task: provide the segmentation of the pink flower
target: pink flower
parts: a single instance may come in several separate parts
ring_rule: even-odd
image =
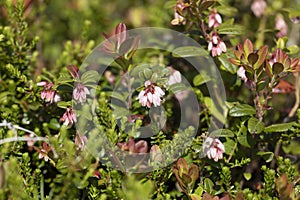
[[[86,95],[91,93],[89,91],[82,83],[78,82],[73,91],[73,97],[77,103],[78,102],[82,103],[86,102]]]
[[[224,42],[220,39],[219,35],[215,32],[212,35],[211,40],[208,45],[208,50],[211,51],[212,51],[212,55],[213,57],[218,56],[223,52],[226,52],[226,46]]]
[[[257,17],[261,17],[265,12],[265,10],[267,6],[266,2],[263,0],[254,0],[252,4],[251,5],[251,9],[255,16]]]
[[[180,72],[171,67],[167,67],[170,69],[171,73],[169,77],[168,84],[171,85],[175,84],[176,83],[180,83],[182,81]]]
[[[213,159],[217,162],[218,160],[223,158],[223,153],[225,152],[225,148],[224,146],[219,139],[209,137],[208,136],[204,142],[203,147],[203,151],[207,156],[209,159]]]
[[[275,35],[279,38],[286,36],[288,31],[288,26],[285,21],[281,15],[277,15],[276,18],[275,25],[275,29],[279,30],[279,32]]]
[[[60,120],[60,121],[64,122],[63,125],[68,126],[72,126],[77,120],[72,108],[70,107],[68,107]]]
[[[152,104],[156,107],[161,105],[161,100],[160,98],[165,94],[162,89],[155,84],[150,80],[146,80],[144,86],[145,84],[145,89],[140,92],[137,98],[142,105],[142,106],[146,106],[150,109]]]
[[[147,153],[148,149],[148,145],[146,141],[142,140],[135,142],[133,138],[129,138],[128,142],[118,143],[117,146],[123,151],[130,151],[128,152],[132,154]]]
[[[37,149],[39,152],[38,158],[41,159],[45,159],[43,160],[48,161],[50,159],[48,155],[48,154],[51,150],[51,147],[45,142],[43,142],[42,147],[42,149]]]
[[[58,102],[62,99],[60,97],[53,88],[54,84],[51,82],[42,81],[42,82],[37,83],[37,86],[43,86],[43,90],[41,92],[41,99],[42,99],[46,102],[52,103],[54,102]]]
[[[208,21],[208,25],[209,27],[213,27],[215,28],[219,26],[222,22],[222,18],[221,17],[217,12],[215,9],[213,9],[210,14],[209,17]]]
[[[88,138],[84,135],[82,136],[77,133],[76,134],[75,141],[75,145],[79,148],[77,149],[84,150],[87,139]]]

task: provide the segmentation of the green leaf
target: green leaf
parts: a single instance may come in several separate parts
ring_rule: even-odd
[[[240,131],[240,135],[238,135],[237,139],[239,143],[243,146],[250,148],[252,143],[251,140],[250,136],[247,134],[247,130],[245,126],[244,125],[240,128],[243,130]]]
[[[204,191],[208,192],[206,193],[211,193],[213,190],[214,183],[209,178],[205,178],[204,181],[204,186],[203,184],[204,188],[203,186]]]
[[[225,54],[221,54],[218,58],[222,65],[224,69],[232,74],[235,74],[237,71],[237,67],[233,64],[231,63],[233,62],[230,62],[230,58],[234,57],[233,52],[231,51],[229,51]],[[233,61],[239,62],[237,60],[231,59]]]
[[[207,56],[208,54],[206,50],[202,48],[194,46],[183,46],[185,47],[180,47],[173,50],[172,55],[175,57],[188,57],[203,56]]]
[[[217,118],[220,122],[224,122],[225,120],[225,115],[227,114],[221,113],[223,112],[219,109],[217,107],[210,97],[204,97],[204,101],[205,105],[209,110],[213,116]]]
[[[236,143],[235,141],[229,138],[226,138],[226,141],[223,143],[225,148],[225,153],[228,155],[232,152],[234,147]]]
[[[297,123],[295,122],[289,122],[291,123],[286,123],[274,124],[269,126],[264,129],[265,132],[284,132],[289,130],[293,130],[295,125],[296,127],[297,125]]]
[[[152,70],[148,68],[144,69],[143,73],[145,78],[147,79],[151,79],[150,78],[152,75]]]
[[[274,153],[272,152],[263,152],[261,151],[256,154],[260,156],[267,162],[267,163],[272,161],[274,156]]]
[[[60,128],[60,123],[56,120],[58,119],[52,118],[49,123],[48,126],[49,128],[55,130],[59,130]]]
[[[299,52],[300,48],[296,45],[292,45],[286,48],[288,49],[290,54],[297,54]]]
[[[66,109],[68,107],[72,106],[72,102],[71,101],[65,102],[66,101],[61,101],[57,103],[57,106],[60,108]]]
[[[134,67],[133,68],[130,72],[130,75],[133,77],[135,77],[139,75],[139,72],[143,72],[146,68],[147,69],[151,67],[149,64],[145,63],[142,63]]]
[[[88,71],[82,74],[81,80],[83,84],[90,83],[97,83],[100,79],[100,77],[97,71],[91,70],[89,71]]]
[[[240,35],[244,33],[244,27],[239,25],[234,25],[233,22],[234,22],[233,19],[231,21],[230,19],[227,23],[225,22],[221,24],[217,27],[218,34],[231,35]]]
[[[203,73],[196,75],[193,80],[193,84],[196,86],[202,85],[203,84],[211,80],[211,76],[210,78],[207,74],[204,73]]]
[[[264,130],[265,126],[263,122],[261,122],[256,118],[253,117],[249,119],[248,122],[248,131],[253,134],[258,134],[262,132]]]
[[[247,104],[239,104],[233,107],[229,110],[229,115],[233,117],[252,116],[251,115],[257,114],[256,113],[255,109],[251,106]]]
[[[185,85],[182,83],[176,83],[169,86],[169,91],[170,91],[175,94],[176,93],[183,91],[187,89],[186,85]]]
[[[231,130],[227,129],[219,129],[217,130],[216,130],[210,133],[209,136],[214,137],[234,137],[235,135]]]
[[[250,173],[244,172],[246,173],[243,173],[244,178],[248,181],[252,178],[252,174]]]

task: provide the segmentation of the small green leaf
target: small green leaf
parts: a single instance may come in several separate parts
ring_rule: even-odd
[[[252,178],[252,174],[250,173],[244,172],[246,173],[243,173],[244,178],[248,181]]]
[[[209,136],[214,137],[234,137],[235,135],[231,130],[227,129],[219,129],[217,130],[216,130],[210,133]]]
[[[219,56],[218,57],[219,60],[223,66],[224,69],[232,74],[234,74],[237,72],[237,68],[238,67],[234,66],[239,64],[239,61],[232,58],[233,56],[234,58],[234,56],[232,51],[228,51],[226,54],[222,54]]]
[[[214,183],[208,178],[205,178],[204,181],[204,186],[203,184],[204,188],[203,187],[204,191],[208,192],[206,193],[211,193],[213,190]]]
[[[203,56],[207,56],[208,54],[205,49],[194,46],[183,46],[185,47],[180,47],[173,50],[172,55],[175,57],[188,57]]]
[[[56,120],[58,119],[52,118],[49,123],[48,126],[49,128],[55,130],[59,130],[60,128],[60,123]]]
[[[170,84],[169,91],[170,91],[175,94],[179,92],[181,92],[187,89],[187,88],[184,84],[180,83],[176,83],[171,85]]]
[[[197,86],[201,85],[211,80],[211,76],[210,78],[207,74],[203,73],[201,74],[199,74],[194,77],[193,82],[194,85]]]
[[[295,125],[296,127],[297,125],[297,123],[295,122],[292,122],[288,123],[274,124],[269,126],[264,129],[265,132],[284,132],[289,130],[293,130]]]
[[[66,109],[68,107],[72,106],[72,105],[71,101],[65,102],[66,101],[61,101],[57,103],[57,106],[60,108]]]
[[[130,75],[133,77],[135,77],[139,75],[139,72],[143,72],[145,68],[146,69],[152,67],[148,64],[146,63],[142,63],[140,64],[136,65],[138,66],[133,67],[131,71],[130,70]]]
[[[248,122],[248,131],[252,134],[258,134],[262,132],[264,130],[265,126],[263,122],[261,122],[256,118],[253,117],[249,119]]]
[[[83,84],[90,83],[97,83],[100,79],[100,77],[97,71],[91,70],[89,71],[88,71],[82,74],[81,80]]]
[[[263,152],[261,151],[256,154],[260,156],[267,162],[267,163],[272,161],[274,156],[274,153],[272,152]]]
[[[300,48],[296,45],[292,45],[286,48],[289,50],[289,54],[297,54],[299,52]]]
[[[147,79],[151,79],[150,78],[152,75],[152,70],[148,69],[150,68],[145,68],[147,69],[144,69],[143,73],[145,78]]]
[[[247,133],[247,130],[245,126],[242,126],[241,128],[242,130],[240,131],[240,135],[238,135],[237,139],[239,143],[243,146],[250,148],[251,146],[251,139]]]
[[[226,141],[223,143],[225,148],[225,153],[229,155],[230,153],[231,155],[231,151],[232,152],[234,147],[236,143],[235,141],[229,138],[226,138]]]
[[[257,114],[256,113],[255,109],[251,106],[247,104],[239,104],[233,107],[229,110],[229,115],[233,117],[252,116],[251,115]]]

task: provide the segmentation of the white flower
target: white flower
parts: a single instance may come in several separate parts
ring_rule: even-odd
[[[225,152],[225,148],[221,141],[220,140],[215,138],[207,137],[205,141],[204,142],[203,147],[203,151],[207,156],[209,159],[213,159],[217,162],[218,160],[223,158],[223,153]]]
[[[175,84],[176,83],[180,83],[182,80],[180,72],[176,70],[171,67],[169,67],[169,68],[171,72],[171,73],[168,80],[168,84],[171,85]]]
[[[212,55],[213,57],[221,55],[222,52],[226,52],[227,49],[225,44],[220,38],[219,36],[215,31],[212,35],[211,40],[208,45],[208,50],[211,51],[212,51]]]
[[[155,84],[153,84],[151,80],[147,80],[144,84],[145,85],[145,89],[140,92],[137,98],[141,104],[142,106],[146,107],[151,108],[152,103],[155,107],[160,106],[161,102],[161,100],[160,98],[165,94],[162,89]]]

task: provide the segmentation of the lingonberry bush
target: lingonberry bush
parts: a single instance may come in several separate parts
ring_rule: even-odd
[[[16,1],[1,1],[0,54],[0,199],[191,199],[195,200],[224,199],[300,199],[299,146],[300,97],[299,82],[300,61],[299,50],[299,30],[300,6],[297,0],[212,1],[208,0],[146,1],[139,2],[133,1],[51,1],[20,0]],[[145,38],[142,34],[130,35],[130,28],[137,28],[146,26],[163,27],[166,34],[158,40],[154,37]],[[173,32],[182,39],[188,37],[200,46],[192,46],[183,40],[185,46],[177,46],[169,42]],[[208,67],[198,71],[194,67],[194,63]],[[220,80],[225,89],[224,94],[217,84]],[[154,48],[141,48],[146,41]],[[159,48],[162,43],[169,47],[163,50]],[[181,122],[184,115],[187,121]]]

